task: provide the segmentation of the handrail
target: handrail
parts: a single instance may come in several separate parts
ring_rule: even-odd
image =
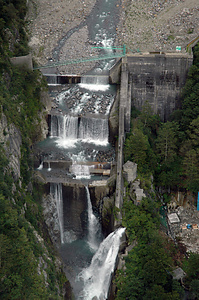
[[[197,37],[189,43],[186,47],[186,52],[190,53],[190,46],[198,40],[199,40],[199,36]]]
[[[65,61],[52,63],[53,64],[46,65],[35,67],[32,69],[34,70],[46,68],[49,68],[58,66],[62,66],[70,64],[74,64],[83,62],[94,61],[110,59],[119,58],[124,57],[125,55],[124,53],[120,53],[118,54],[114,54],[105,56],[97,57],[88,58],[82,59],[77,59],[75,60],[73,59]]]

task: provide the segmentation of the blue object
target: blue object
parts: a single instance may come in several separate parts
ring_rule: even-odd
[[[187,229],[191,229],[192,227],[192,225],[191,224],[187,224]]]
[[[199,211],[199,193],[198,191],[198,195],[197,206],[197,211]]]

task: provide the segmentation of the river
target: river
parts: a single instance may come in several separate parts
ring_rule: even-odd
[[[44,153],[39,170],[49,177],[55,176],[51,161],[60,160],[68,161],[71,163],[66,175],[72,179],[81,181],[84,187],[81,193],[85,203],[85,210],[79,217],[70,203],[76,201],[75,196],[66,197],[61,183],[51,182],[50,187],[50,192],[56,203],[57,214],[60,233],[61,244],[59,250],[65,265],[65,272],[70,281],[77,300],[107,299],[112,273],[115,267],[115,262],[118,252],[121,238],[125,230],[121,228],[111,233],[106,237],[102,234],[99,211],[93,210],[88,185],[91,180],[102,180],[89,172],[93,166],[92,162],[103,160],[107,152],[106,163],[112,163],[115,159],[114,149],[109,142],[109,130],[108,117],[116,95],[116,88],[108,83],[108,71],[115,62],[115,58],[97,62],[95,67],[83,76],[80,84],[63,86],[59,92],[56,86],[51,88],[51,96],[54,100],[54,105],[51,111],[50,118],[49,137],[38,145]],[[99,47],[99,55],[113,54],[115,50],[113,49],[120,4],[119,0],[98,0],[96,4],[85,22],[89,31],[89,40],[94,47]],[[83,25],[71,29],[54,50],[53,56],[58,59],[64,42]],[[75,214],[80,223],[84,223],[82,231],[75,230],[73,222]],[[43,168],[46,159],[49,168]],[[71,194],[76,195],[75,190]]]

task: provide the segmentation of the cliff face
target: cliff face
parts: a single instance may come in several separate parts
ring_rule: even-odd
[[[1,259],[0,282],[0,295],[5,299],[72,299],[72,293],[70,285],[64,274],[62,264],[53,246],[43,219],[41,208],[42,187],[33,180],[32,145],[40,139],[46,137],[47,131],[47,124],[46,117],[50,104],[44,81],[40,73],[21,67],[13,66],[10,61],[11,57],[27,55],[29,51],[27,44],[27,37],[24,30],[25,24],[23,20],[26,12],[26,0],[12,1],[8,4],[0,3],[0,53],[0,229]]]
[[[0,140],[5,150],[6,155],[9,160],[9,169],[13,171],[14,175],[14,179],[17,180],[20,178],[20,165],[21,153],[20,148],[22,143],[22,139],[21,134],[18,128],[13,124],[8,124],[6,116],[2,113],[0,119]]]
[[[11,276],[18,276],[20,281],[24,283],[23,290],[23,294],[21,290],[21,300],[31,296],[36,297],[37,289],[37,283],[32,283],[31,293],[26,286],[26,283],[33,281],[39,282],[39,297],[44,293],[44,299],[48,299],[55,294],[58,294],[58,299],[72,299],[72,293],[70,285],[64,275],[61,261],[53,249],[48,232],[44,224],[42,215],[38,205],[41,200],[41,193],[35,194],[35,184],[32,178],[32,169],[30,155],[23,155],[30,152],[30,144],[16,125],[10,122],[2,111],[0,118],[0,141],[1,145],[0,172],[1,181],[0,186],[1,211],[0,213],[1,221],[0,225],[1,233],[0,240],[3,246],[2,247],[3,254],[1,258],[3,260],[1,273],[2,277],[0,288],[2,295],[6,295],[10,297],[17,294],[16,288],[12,285],[6,286]],[[29,263],[29,260],[33,261],[26,270],[26,274],[24,278],[25,265]],[[45,122],[45,116],[43,112],[44,121],[37,125],[42,126]],[[7,248],[13,247],[9,252],[9,258],[7,255]],[[24,254],[19,260],[17,252]],[[45,135],[45,131],[40,131],[41,135]],[[54,277],[52,281],[51,273]],[[24,145],[24,139],[27,141]]]

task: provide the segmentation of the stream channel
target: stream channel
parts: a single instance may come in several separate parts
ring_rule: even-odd
[[[49,83],[49,92],[54,101],[49,120],[49,137],[38,145],[42,154],[39,169],[50,185],[50,193],[56,204],[59,231],[60,235],[60,246],[58,246],[65,268],[66,275],[71,283],[76,300],[108,299],[109,288],[120,244],[120,239],[126,229],[120,228],[105,237],[101,228],[99,210],[92,207],[89,189],[89,183],[93,181],[99,181],[107,178],[108,172],[111,168],[111,164],[115,161],[115,151],[109,142],[109,128],[108,117],[116,95],[116,87],[109,84],[108,70],[114,65],[115,59],[97,62],[96,67],[88,72],[86,76],[82,76],[80,84],[76,84],[57,86]],[[53,57],[58,59],[63,45],[72,34],[83,26],[87,25],[89,30],[89,39],[93,45],[105,48],[98,51],[100,55],[106,55],[114,52],[113,46],[116,33],[120,4],[120,0],[99,0],[85,21],[61,39],[58,47],[54,51]],[[81,183],[81,188],[79,192],[73,191],[69,193],[63,187],[63,176],[67,177],[67,181]],[[84,212],[78,217],[78,210],[74,214],[74,208],[79,200],[84,201]],[[79,226],[72,224],[78,221],[82,222],[83,229],[79,230]],[[65,168],[55,168],[56,160],[59,165],[65,163]],[[104,171],[96,172],[96,168]]]

